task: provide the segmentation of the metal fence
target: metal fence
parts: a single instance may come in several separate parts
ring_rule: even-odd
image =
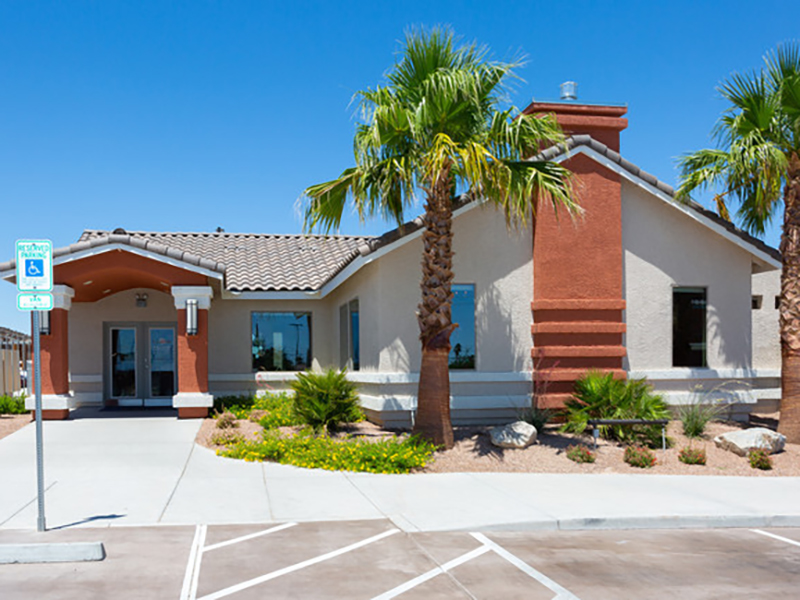
[[[27,373],[26,369],[31,355],[31,341],[28,335],[5,328],[0,328],[0,395],[12,395],[24,390],[27,385]]]

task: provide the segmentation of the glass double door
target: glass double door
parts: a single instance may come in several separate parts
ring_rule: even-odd
[[[176,363],[176,329],[174,324],[146,323],[112,325],[107,326],[108,338],[107,350],[108,368],[107,397],[120,406],[172,406],[172,398],[177,390]]]

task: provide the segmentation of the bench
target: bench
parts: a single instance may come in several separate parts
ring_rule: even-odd
[[[599,437],[599,426],[612,425],[661,425],[662,431],[662,450],[666,450],[666,426],[670,421],[667,419],[658,419],[654,420],[638,419],[588,419],[587,424],[593,428],[594,449],[597,450],[597,441]]]

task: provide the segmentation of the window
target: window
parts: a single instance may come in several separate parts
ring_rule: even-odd
[[[339,310],[340,316],[340,367],[358,371],[360,367],[359,317],[359,302],[357,298],[348,303],[341,305]]]
[[[674,288],[673,293],[673,366],[680,367],[706,367],[706,288],[686,288]]]
[[[475,343],[475,286],[471,284],[453,284],[451,289],[453,293],[452,308],[452,322],[459,324],[451,336],[451,350],[449,356],[449,368],[454,369],[475,369]]]
[[[751,304],[751,308],[754,310],[760,310],[762,306],[763,299],[763,295],[753,295],[752,298]]]
[[[275,312],[253,312],[252,317],[252,365],[254,371],[300,371],[308,369],[311,364],[311,313]]]

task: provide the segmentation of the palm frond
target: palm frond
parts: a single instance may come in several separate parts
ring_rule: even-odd
[[[572,215],[578,212],[569,171],[558,165],[542,162],[528,163],[524,159],[544,147],[564,143],[564,135],[553,116],[522,116],[513,108],[498,111],[499,102],[518,62],[504,63],[488,61],[486,49],[472,44],[460,45],[450,29],[439,28],[431,30],[409,30],[402,55],[387,75],[387,84],[357,93],[359,119],[353,145],[356,166],[344,172],[338,179],[308,188],[302,197],[306,229],[321,228],[329,231],[339,226],[345,206],[349,200],[362,220],[376,215],[402,222],[404,211],[412,204],[416,188],[430,189],[445,173],[452,177],[452,197],[458,188],[484,196],[501,207],[509,224],[525,223],[541,198],[563,207]]]

